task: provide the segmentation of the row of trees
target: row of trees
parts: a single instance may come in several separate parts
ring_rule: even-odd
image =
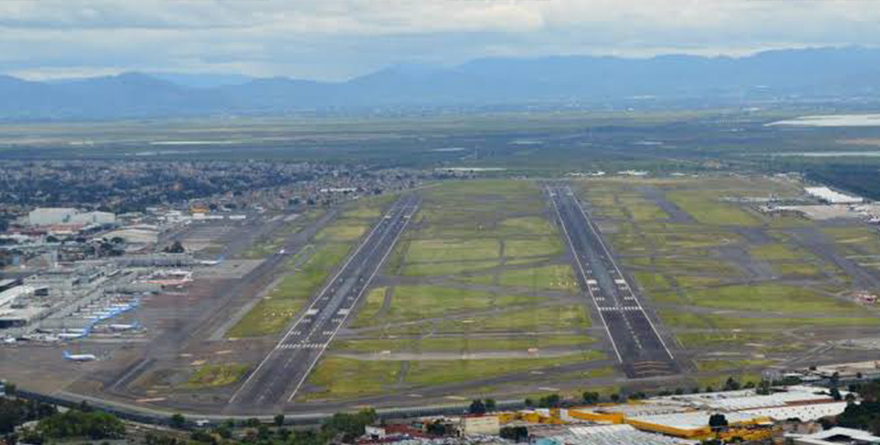
[[[224,440],[233,440],[238,443],[268,445],[283,443],[294,443],[298,445],[323,445],[328,443],[351,442],[365,433],[366,426],[375,423],[378,418],[374,410],[369,409],[353,413],[338,413],[324,422],[319,430],[290,430],[283,427],[285,419],[283,414],[276,415],[273,420],[274,429],[254,418],[238,423],[231,419],[211,429],[196,428],[190,432],[190,440],[200,443],[216,444]],[[171,437],[152,435],[147,439],[147,445],[178,445],[179,441]],[[175,414],[169,420],[169,425],[177,429],[185,429],[191,424],[180,414]],[[233,430],[237,427],[243,427],[247,429],[240,437],[233,438]]]

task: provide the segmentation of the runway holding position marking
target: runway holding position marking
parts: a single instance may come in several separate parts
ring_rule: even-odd
[[[658,376],[678,373],[679,369],[671,352],[666,346],[652,322],[644,311],[639,298],[624,277],[588,216],[569,187],[549,186],[546,189],[574,258],[574,266],[580,287],[591,297],[604,324],[616,356],[629,378],[636,378]]]
[[[230,399],[229,404],[232,412],[242,409],[249,411],[276,409],[292,401],[313,368],[347,318],[393,248],[397,240],[418,208],[419,201],[416,196],[407,195],[399,199],[373,229],[297,321]]]

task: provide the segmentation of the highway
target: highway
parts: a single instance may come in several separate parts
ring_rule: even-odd
[[[284,405],[293,401],[297,393],[339,329],[354,310],[357,303],[388,256],[421,202],[416,196],[406,195],[399,199],[376,225],[312,302],[306,310],[229,400],[227,411],[232,413],[241,411],[252,412],[283,409]]]
[[[570,188],[566,186],[548,186],[546,189],[573,257],[573,265],[581,288],[592,300],[602,320],[616,357],[629,378],[642,378],[677,374],[679,370],[672,353],[667,347],[653,323],[643,309],[640,299],[619,269],[596,228]]]

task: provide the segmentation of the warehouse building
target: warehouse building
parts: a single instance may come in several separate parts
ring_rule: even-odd
[[[71,218],[78,213],[78,210],[74,208],[36,208],[28,214],[28,223],[33,226],[38,226],[62,224],[70,223]]]
[[[880,437],[871,434],[865,431],[847,428],[836,427],[827,430],[812,434],[805,435],[791,434],[786,435],[786,439],[791,441],[794,445],[839,445],[843,444],[864,445],[880,444]]]
[[[116,217],[114,213],[96,211],[92,212],[81,212],[74,208],[37,208],[29,213],[28,218],[29,225],[34,226],[73,225],[89,225],[94,224],[103,225],[116,223]]]

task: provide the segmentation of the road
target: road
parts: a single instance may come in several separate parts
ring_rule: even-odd
[[[284,404],[291,403],[311,371],[354,308],[387,257],[419,205],[417,196],[407,195],[398,200],[367,236],[307,309],[229,400],[227,410],[232,413],[242,411],[250,412],[283,409]]]
[[[596,228],[568,186],[548,186],[547,190],[573,257],[573,264],[580,286],[592,300],[602,320],[617,359],[621,364],[627,376],[631,378],[641,378],[677,374],[679,370],[672,353],[667,347],[650,318],[646,314],[638,296],[619,269]]]

